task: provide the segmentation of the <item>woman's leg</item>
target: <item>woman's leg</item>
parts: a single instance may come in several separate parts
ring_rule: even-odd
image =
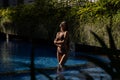
[[[62,56],[63,55],[57,52],[57,54],[58,66],[57,71],[58,73],[61,72],[62,68],[62,65],[60,63]]]
[[[68,54],[63,54],[61,58],[60,59],[59,65],[60,63],[61,67],[62,65],[63,67],[66,62],[68,58]]]
[[[60,63],[62,56],[63,55],[57,52],[57,59],[59,63]]]
[[[57,52],[57,57],[59,64],[57,70],[57,72],[62,71],[63,71],[64,64],[65,64],[68,58],[68,54],[64,54],[60,53]]]

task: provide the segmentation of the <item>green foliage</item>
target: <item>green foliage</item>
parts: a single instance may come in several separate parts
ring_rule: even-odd
[[[96,19],[97,18],[105,16],[108,17],[113,15],[117,13],[120,9],[119,2],[120,4],[120,1],[114,0],[99,0],[95,3],[89,3],[89,2],[84,6],[86,7],[81,7],[79,11],[78,12],[79,16],[80,14],[80,19],[82,19],[87,16],[91,19],[91,17],[94,17],[95,21]]]
[[[63,20],[66,20],[68,23],[70,27],[70,31],[72,32],[73,26],[77,23],[73,24],[72,22],[74,21],[78,21],[76,19],[76,11],[77,11],[76,7],[74,7],[58,5],[59,3],[58,4],[57,0],[35,0],[35,3],[31,4],[23,5],[17,5],[19,6],[4,9],[4,11],[3,12],[3,9],[1,13],[2,13],[4,12],[4,16],[2,16],[1,22],[4,22],[4,20],[8,22],[7,20],[9,20],[11,23],[11,27],[14,32],[12,32],[14,34],[26,36],[33,38],[40,38],[53,40],[53,37],[54,39],[56,33],[58,30],[59,23]],[[9,33],[11,34],[11,32]],[[3,15],[1,14],[0,15]]]
[[[0,10],[0,14],[1,18],[0,21],[1,25],[0,23],[1,29],[0,31],[4,32],[7,33],[5,32],[9,33],[13,33],[12,26],[11,25],[12,21],[11,18],[12,20],[11,14],[14,14],[14,10],[10,9],[12,8],[8,8],[6,9],[2,9]]]
[[[30,36],[30,34],[32,38],[33,35],[35,30],[33,29],[37,27],[39,20],[39,18],[36,18],[40,15],[37,13],[36,14],[36,10],[34,6],[35,5],[22,5],[20,6],[15,8],[16,13],[14,14],[12,14],[12,19],[15,26],[15,28],[18,34],[23,35]]]
[[[118,52],[116,47],[115,41],[113,35],[112,35],[112,30],[111,27],[109,27],[107,26],[106,30],[107,30],[108,36],[109,37],[109,44],[110,46],[108,48],[105,43],[103,39],[100,38],[98,35],[95,33],[94,32],[91,32],[101,45],[105,49],[111,49],[112,50],[107,52],[109,54],[106,54],[107,56],[110,59],[110,63],[108,64],[110,69],[111,68],[112,72],[109,72],[109,73],[113,79],[119,79],[119,76],[118,76],[120,74],[120,65],[118,63],[120,63],[120,57],[119,56],[120,54],[119,54],[119,51]],[[107,71],[107,68],[105,69]],[[101,62],[104,63],[104,62]],[[115,69],[113,70],[113,69]],[[116,70],[114,71],[114,70]]]
[[[85,5],[84,6],[80,6],[78,11],[77,12],[78,16],[79,14],[79,22],[80,26],[75,30],[76,32],[76,36],[79,35],[79,37],[75,37],[82,43],[92,45],[100,46],[99,44],[95,42],[93,36],[90,35],[90,31],[92,30],[92,31],[97,33],[98,35],[104,39],[106,44],[109,45],[108,39],[106,33],[107,33],[106,28],[106,26],[108,26],[112,27],[113,34],[116,41],[115,42],[117,45],[117,47],[120,47],[120,45],[116,43],[120,43],[120,41],[118,37],[116,36],[119,36],[119,26],[118,28],[119,24],[119,17],[120,11],[119,13],[120,9],[119,4],[120,1],[116,0],[98,0],[97,2],[93,3],[89,2],[85,3]],[[78,29],[80,30],[77,30]],[[79,38],[81,39],[78,39]]]
[[[115,37],[115,36],[119,36],[119,28],[118,26],[120,25],[119,20],[120,22],[120,15],[119,3],[120,1],[114,0],[99,0],[99,1],[94,3],[90,2],[85,2],[84,0],[78,0],[79,3],[82,1],[82,4],[75,4],[78,1],[76,0],[70,0],[69,5],[66,0],[66,2],[58,2],[58,0],[35,0],[35,3],[31,4],[23,5],[21,5],[14,7],[4,9],[0,9],[0,16],[2,16],[1,20],[0,18],[1,24],[1,31],[7,32],[19,35],[22,35],[35,38],[40,38],[52,40],[55,36],[56,33],[59,29],[59,24],[62,20],[66,20],[68,22],[71,39],[72,40],[76,42],[80,42],[85,44],[96,45],[100,46],[99,43],[95,42],[92,35],[90,35],[90,30],[97,33],[101,37],[106,40],[104,41],[108,44],[106,32],[106,26],[111,25],[111,24],[115,26],[112,27],[112,30],[116,30],[113,33],[114,36],[116,40],[115,44],[116,43],[120,43],[120,41],[119,37]],[[6,21],[9,27],[5,27],[4,25],[4,31],[3,28],[3,24],[6,25]],[[120,44],[118,44],[117,47],[120,47]],[[115,8],[111,8],[111,6],[113,7]],[[111,14],[112,12],[112,16]],[[111,19],[110,17],[111,15]]]

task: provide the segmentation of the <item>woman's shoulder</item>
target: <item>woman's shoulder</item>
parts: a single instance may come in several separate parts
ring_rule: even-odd
[[[59,32],[56,33],[59,34],[60,34],[60,30]]]
[[[69,34],[69,32],[67,31],[65,31],[65,34]]]

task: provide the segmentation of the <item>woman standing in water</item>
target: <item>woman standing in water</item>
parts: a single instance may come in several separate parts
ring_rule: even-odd
[[[58,68],[59,71],[63,69],[63,67],[66,62],[68,57],[69,47],[69,36],[68,27],[65,21],[63,21],[62,23],[61,21],[59,28],[60,26],[60,30],[61,31],[57,32],[56,37],[54,40],[54,43],[57,47],[57,58],[59,63]]]

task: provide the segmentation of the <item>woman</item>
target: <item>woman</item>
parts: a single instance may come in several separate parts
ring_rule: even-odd
[[[64,68],[63,67],[66,61],[67,61],[69,49],[69,36],[68,29],[67,25],[65,21],[63,21],[62,23],[61,21],[60,27],[59,25],[60,29],[60,30],[61,31],[57,32],[56,37],[54,40],[54,43],[57,47],[57,57],[59,64],[58,68],[59,70]]]

